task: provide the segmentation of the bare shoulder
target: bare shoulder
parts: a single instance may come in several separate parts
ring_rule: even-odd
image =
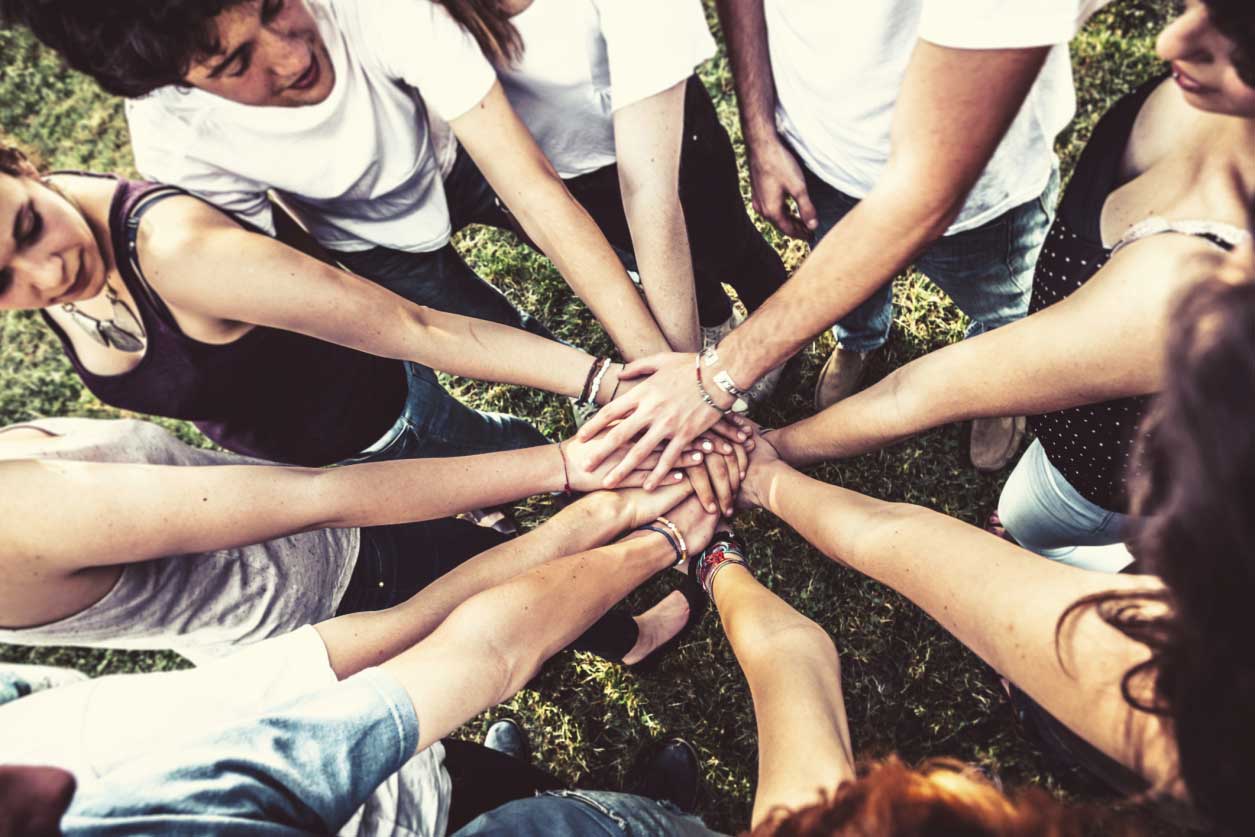
[[[1135,241],[1119,250],[1091,282],[1100,287],[1122,286],[1133,296],[1159,301],[1168,296],[1173,296],[1214,275],[1223,261],[1225,252],[1207,239],[1183,233],[1169,232],[1149,236]]]
[[[154,205],[142,218],[138,234],[138,245],[142,261],[147,268],[178,268],[182,270],[194,267],[195,261],[192,256],[205,253],[205,246],[212,246],[219,233],[226,231],[242,231],[242,227],[228,215],[200,198],[186,194],[171,196]]]

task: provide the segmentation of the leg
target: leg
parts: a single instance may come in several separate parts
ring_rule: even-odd
[[[654,837],[661,834],[670,837],[709,837],[713,834],[698,817],[683,813],[668,803],[629,794],[602,791],[561,790],[546,792],[533,798],[519,799],[483,814],[455,837],[508,834],[518,837],[583,837],[587,835],[620,835],[624,837]]]
[[[1026,315],[1031,295],[1033,275],[1039,254],[1052,221],[1059,184],[1057,165],[1047,186],[1039,197],[1017,207],[983,226],[937,240],[917,261],[917,267],[947,293],[971,320],[966,336],[972,336],[1012,322]]]
[[[712,100],[697,75],[690,77],[686,91],[684,132],[679,187],[692,256],[701,325],[706,328],[723,323],[731,314],[730,304],[721,284],[726,282],[735,288],[741,301],[752,313],[787,280],[787,272],[778,253],[756,228],[747,211],[741,191],[737,163],[731,140],[719,119]]]
[[[564,787],[562,782],[549,774],[525,762],[474,743],[446,738],[443,742],[446,754],[444,764],[450,775],[452,792],[447,833],[452,834],[477,817],[511,801],[529,798],[540,792],[558,790]]]
[[[439,310],[499,323],[526,330],[543,337],[555,339],[545,326],[528,314],[518,309],[497,289],[477,275],[450,244],[438,250],[430,253],[411,253],[383,248],[375,248],[364,252],[338,254],[339,260],[355,273],[380,285],[415,303]]]
[[[1102,508],[1080,495],[1052,465],[1039,441],[1035,441],[1024,454],[1005,484],[999,502],[998,513],[1008,533],[1023,547],[1053,560],[1095,571],[1117,572],[1132,562],[1132,558],[1121,539],[1129,524],[1125,515]]]

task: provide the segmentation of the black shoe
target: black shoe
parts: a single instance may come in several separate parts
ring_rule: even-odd
[[[483,741],[483,746],[525,762],[530,761],[530,753],[527,738],[525,733],[518,723],[511,719],[502,719],[493,723],[488,730]]]
[[[693,813],[696,809],[699,785],[699,760],[695,748],[683,739],[675,738],[664,743],[645,767],[640,778],[638,794],[659,801],[667,801],[686,813]]]

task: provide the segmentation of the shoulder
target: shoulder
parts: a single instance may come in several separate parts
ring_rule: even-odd
[[[1140,238],[1120,248],[1091,281],[1100,286],[1122,286],[1127,288],[1130,299],[1141,299],[1154,304],[1164,304],[1189,288],[1213,276],[1224,259],[1225,251],[1202,237],[1176,232],[1165,232]]]
[[[219,234],[232,231],[243,232],[244,228],[227,214],[191,194],[176,194],[153,206],[141,219],[137,241],[141,261],[147,272],[183,268],[194,262],[197,256],[208,254],[219,239]]]

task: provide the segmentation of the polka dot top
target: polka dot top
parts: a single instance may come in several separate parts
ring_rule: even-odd
[[[1035,313],[1069,296],[1095,275],[1119,249],[1139,239],[1169,231],[1200,236],[1221,247],[1229,248],[1248,233],[1226,224],[1205,221],[1177,222],[1154,217],[1131,228],[1113,249],[1103,246],[1100,228],[1101,211],[1106,199],[1119,185],[1119,166],[1136,118],[1147,97],[1164,79],[1158,77],[1122,99],[1100,120],[1076,168],[1047,237],[1036,268],[1029,314]],[[1062,410],[1028,418],[1030,427],[1041,442],[1052,465],[1086,498],[1108,510],[1128,512],[1126,477],[1131,466],[1131,455],[1137,430],[1151,400],[1151,395],[1124,398]]]

